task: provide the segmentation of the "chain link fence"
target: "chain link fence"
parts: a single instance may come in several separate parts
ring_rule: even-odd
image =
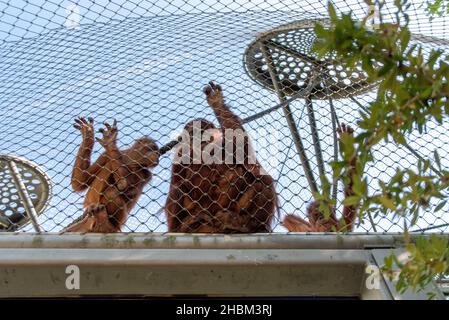
[[[315,22],[327,23],[327,1],[256,1],[252,0],[182,1],[87,1],[20,1],[0,1],[0,127],[2,131],[0,138],[0,229],[4,231],[49,232],[78,231],[166,232],[210,232],[211,228],[218,232],[286,232],[281,222],[287,213],[304,218],[313,198],[312,190],[320,190],[319,174],[331,174],[330,162],[337,156],[338,136],[335,129],[344,122],[357,131],[358,110],[368,106],[376,94],[376,86],[366,80],[361,69],[351,74],[330,57],[320,62],[311,49],[315,38],[313,27]],[[257,161],[249,164],[211,166],[205,173],[202,165],[184,166],[178,170],[173,167],[177,153],[172,151],[148,162],[156,148],[150,140],[141,141],[136,153],[130,153],[129,147],[138,139],[147,135],[160,147],[179,137],[187,123],[198,118],[207,119],[200,124],[236,128],[229,111],[239,117],[250,139]],[[367,169],[368,178],[388,180],[398,168],[414,168],[418,158],[427,158],[438,148],[443,166],[449,166],[448,124],[446,120],[443,125],[430,122],[424,134],[412,133],[408,147],[385,144],[375,150],[376,163]],[[428,51],[436,46],[449,53],[448,18],[429,19],[423,3],[414,2],[409,10],[413,40]],[[355,232],[397,232],[402,230],[403,221],[386,216],[378,216],[369,221],[356,221]],[[448,231],[449,214],[433,213],[434,203],[418,219],[416,231]],[[73,169],[84,130],[84,146],[94,143],[92,163],[109,147],[108,159],[95,169],[83,164]],[[332,1],[341,12],[353,11],[361,20],[370,9],[363,0]],[[111,124],[117,119],[119,153],[110,147],[115,131],[101,124],[106,121]],[[344,186],[339,184],[333,193],[337,200],[336,216],[341,216]],[[211,80],[220,85],[227,106],[220,105],[221,90],[213,86],[202,92]],[[111,229],[91,228],[102,219],[113,223]],[[90,140],[90,117],[94,119],[93,130],[100,141]],[[175,220],[167,211],[167,199],[171,199]],[[387,18],[393,5],[388,3],[385,8]],[[129,212],[118,217],[115,210]],[[371,182],[370,192],[379,187]],[[80,158],[86,158],[88,146]],[[277,195],[277,211],[273,188]]]

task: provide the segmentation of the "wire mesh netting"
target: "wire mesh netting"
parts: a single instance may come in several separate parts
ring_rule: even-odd
[[[337,128],[340,123],[349,124],[355,131],[360,109],[366,108],[376,95],[376,85],[367,81],[361,69],[351,74],[330,57],[320,62],[311,49],[314,42],[314,22],[327,22],[327,1],[227,1],[121,1],[0,1],[0,106],[0,153],[6,156],[0,160],[0,227],[5,231],[34,231],[37,225],[44,232],[62,232],[81,217],[84,229],[104,219],[113,221],[112,231],[135,232],[209,232],[219,220],[225,226],[214,231],[230,232],[286,231],[281,222],[286,213],[304,217],[313,197],[311,191],[320,189],[319,174],[331,175],[330,163],[336,156]],[[148,135],[160,147],[178,137],[188,122],[201,117],[200,129],[237,126],[229,112],[239,116],[250,139],[258,162],[250,164],[208,166],[207,173],[204,165],[174,167],[177,151],[160,156],[158,163],[150,156],[157,151],[151,140],[138,140],[137,148],[128,148],[138,139]],[[419,158],[426,158],[438,149],[444,166],[449,166],[449,143],[446,133],[449,125],[446,120],[442,125],[430,122],[424,134],[412,133],[407,147],[384,143],[373,152],[377,160],[367,171],[371,193],[378,189],[377,179],[388,180],[398,168],[414,168]],[[427,50],[438,47],[449,54],[448,17],[429,19],[422,2],[414,2],[410,9],[412,40]],[[372,221],[358,221],[353,231],[368,232],[376,231],[393,232],[402,231],[403,221],[388,216],[375,216]],[[449,214],[433,213],[434,203],[420,215],[416,230],[448,231]],[[351,11],[361,20],[370,9],[363,0],[332,1],[341,13]],[[23,203],[26,196],[39,198],[47,193],[46,205],[35,209],[30,202],[27,209],[34,209],[37,222],[26,225],[13,219],[20,213],[26,221],[32,220]],[[24,177],[33,166],[41,173],[41,180],[23,184],[27,194],[23,195],[13,177]],[[98,168],[80,164],[74,171],[74,164],[81,145],[81,159],[89,154],[90,139],[95,144],[91,163],[100,157]],[[103,121],[111,122],[117,119],[119,151],[112,147],[116,129],[104,127]],[[337,213],[342,212],[343,184],[336,187]],[[23,157],[34,165],[11,170],[11,163]],[[101,141],[92,140],[89,116],[95,119],[93,130],[106,129],[94,135]],[[273,185],[276,191],[280,215],[275,214]],[[116,206],[130,214],[117,217]],[[202,91],[211,80],[220,85],[223,91],[213,85]],[[384,14],[392,14],[392,5],[387,4]],[[227,105],[222,105],[220,98],[222,92]],[[39,181],[50,189],[43,192]],[[106,148],[107,160],[100,158]],[[167,209],[167,198],[174,208]],[[133,208],[130,199],[138,201]],[[153,173],[151,180],[146,167]],[[190,220],[189,228],[182,228]],[[88,197],[82,191],[88,188]]]

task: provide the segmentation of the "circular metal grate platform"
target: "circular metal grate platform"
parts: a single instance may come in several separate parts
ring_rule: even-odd
[[[14,231],[26,225],[31,221],[37,230],[38,228],[37,221],[33,221],[38,215],[44,211],[49,201],[51,193],[51,185],[49,177],[35,164],[27,160],[17,157],[0,155],[0,231]]]
[[[244,60],[245,68],[250,77],[264,87],[274,91],[275,89],[270,72],[270,65],[275,74],[280,85],[279,89],[287,96],[298,95],[305,98],[316,99],[334,99],[345,98],[363,93],[373,88],[375,84],[368,82],[366,75],[359,66],[351,71],[345,68],[330,56],[320,60],[312,50],[316,38],[314,28],[316,21],[326,25],[330,22],[326,19],[320,20],[307,20],[296,22],[282,26],[261,34],[250,44],[245,53]],[[265,48],[271,62],[267,60],[261,48]]]

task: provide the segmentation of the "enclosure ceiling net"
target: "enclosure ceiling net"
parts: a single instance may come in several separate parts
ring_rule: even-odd
[[[263,66],[259,78],[249,66],[249,59],[261,54],[249,48],[259,37],[285,26],[327,19],[326,1],[124,1],[30,1],[0,1],[0,106],[0,154],[29,160],[45,173],[51,183],[51,194],[45,209],[38,217],[40,228],[46,232],[59,232],[83,213],[84,194],[73,192],[70,181],[74,160],[81,141],[81,134],[72,126],[77,116],[94,117],[97,130],[104,121],[118,120],[119,131],[118,144],[122,149],[147,134],[161,146],[175,138],[187,122],[200,117],[218,123],[204,96],[203,88],[210,80],[221,84],[229,108],[242,119],[252,119],[243,125],[252,139],[259,163],[275,179],[281,215],[272,222],[274,232],[286,232],[280,221],[286,213],[304,217],[313,196],[282,107],[255,117],[280,103],[276,93],[264,79],[270,75]],[[359,80],[352,79],[349,86],[337,87],[338,95],[322,87],[312,100],[325,171],[330,178],[331,169],[329,164],[334,158],[334,144],[330,102],[339,121],[349,124],[357,131],[358,111],[375,98],[376,88],[356,87],[363,76],[355,75]],[[442,126],[430,122],[425,134],[411,133],[409,149],[393,144],[383,144],[374,151],[377,161],[366,171],[369,181],[379,178],[387,181],[398,167],[413,168],[417,162],[416,152],[424,158],[438,149],[444,166],[449,168],[449,141],[447,137],[449,125],[446,121]],[[158,166],[152,169],[153,175],[122,228],[122,232],[167,232],[167,222],[164,207],[169,189],[173,154],[161,156]],[[409,11],[414,38],[426,51],[437,46],[449,54],[448,18],[429,18],[420,2],[414,1]],[[318,179],[320,167],[313,141],[305,97],[300,97],[289,104],[292,117],[302,139],[314,176]],[[5,173],[0,178],[0,213],[8,218],[21,203],[10,181],[6,166],[0,167]],[[354,229],[358,232],[399,232],[404,223],[389,216],[376,216],[373,223],[364,220]],[[308,64],[279,57],[276,63],[286,80],[289,76],[305,85],[313,74],[307,71]],[[433,231],[448,231],[449,214],[433,213],[435,202],[421,214],[416,230],[438,226]],[[314,40],[313,27],[275,39],[302,44],[295,49],[311,57],[310,48]],[[353,11],[356,17],[363,18],[369,9],[363,0],[333,1],[339,12]],[[100,154],[102,147],[96,143],[92,157],[94,161]],[[337,204],[342,202],[344,188],[339,185]],[[385,14],[393,14],[393,4],[387,4]],[[34,232],[31,223],[19,231]],[[374,192],[378,186],[371,182],[369,192]],[[334,66],[336,78],[343,71]],[[338,205],[337,214],[343,209]]]

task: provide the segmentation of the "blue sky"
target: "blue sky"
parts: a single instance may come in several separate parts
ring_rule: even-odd
[[[301,11],[316,14],[325,14],[327,1],[293,0],[197,0],[190,1],[174,0],[165,1],[143,0],[27,0],[1,1],[0,3],[0,40],[17,40],[23,37],[32,37],[61,27],[65,25],[74,7],[80,16],[79,22],[84,25],[94,23],[104,23],[114,20],[123,20],[127,18],[148,17],[158,15],[177,15],[210,12],[242,12],[262,10],[271,11]],[[364,15],[368,6],[361,0],[333,0],[338,9],[344,12],[351,10],[358,16]],[[425,25],[419,26],[420,32],[436,36],[435,32],[442,23],[447,23],[447,18],[436,18],[431,28]],[[423,4],[426,1],[411,1],[412,8],[420,19],[424,16]],[[393,1],[387,1],[385,12],[391,11],[393,7]],[[442,30],[438,36],[447,37]]]
[[[242,60],[245,49],[257,34],[285,23],[306,18],[325,16],[325,1],[250,1],[140,1],[134,5],[132,1],[19,1],[0,2],[0,61],[3,70],[0,76],[0,126],[4,131],[0,139],[3,153],[24,156],[45,168],[53,182],[53,196],[48,210],[39,218],[46,231],[58,231],[82,212],[82,196],[73,193],[69,184],[70,170],[81,138],[71,125],[77,115],[94,116],[98,124],[107,119],[118,118],[120,130],[120,145],[125,146],[144,134],[154,137],[160,145],[168,141],[190,119],[200,117],[214,118],[205,103],[201,89],[210,79],[222,83],[230,106],[242,119],[279,103],[274,93],[260,87],[245,73]],[[275,112],[245,126],[254,138],[263,166],[277,179],[283,213],[303,214],[311,196],[282,113]],[[168,186],[170,159],[167,155],[155,170],[155,175],[128,221],[125,231],[165,231],[165,216],[160,212]],[[379,160],[367,175],[387,179],[398,165],[411,168],[417,161],[409,152],[388,144],[378,149]],[[449,146],[446,138],[447,126],[437,127],[431,124],[425,136],[412,135],[411,144],[427,156],[440,147],[445,164],[449,166]],[[325,161],[331,160],[333,155],[329,105],[327,101],[315,101]],[[430,23],[425,20],[412,26],[417,32],[448,38],[446,19],[438,19]],[[291,104],[307,150],[312,150],[303,100]],[[334,101],[341,121],[356,124],[358,106],[346,99]],[[353,8],[360,15],[366,11],[366,4],[356,1],[336,1],[343,12]],[[80,25],[76,28],[67,28],[67,20],[72,4],[78,5]],[[398,231],[402,226],[393,224],[387,218],[378,217],[376,221],[387,231]],[[420,226],[443,223],[442,219],[427,212]],[[365,105],[374,97],[372,92],[356,98]],[[364,224],[358,231],[370,230],[370,226]],[[97,146],[94,158],[102,150]],[[424,19],[419,9],[416,17]],[[275,141],[276,148],[266,148]]]

